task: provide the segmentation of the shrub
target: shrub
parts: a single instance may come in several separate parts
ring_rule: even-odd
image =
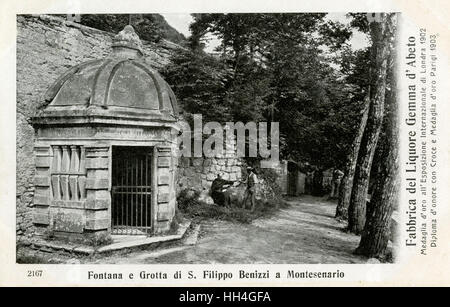
[[[273,199],[267,200],[257,200],[254,212],[237,206],[226,207],[215,205],[217,204],[210,205],[198,200],[199,192],[195,192],[187,190],[183,190],[179,195],[178,200],[178,208],[183,214],[191,218],[208,218],[220,220],[225,220],[244,223],[249,223],[257,218],[271,214],[279,208],[288,205],[282,200]]]
[[[258,173],[261,178],[265,180],[265,181],[270,187],[273,192],[274,196],[277,197],[277,196],[281,197],[282,193],[282,189],[279,185],[278,183],[278,179],[279,175],[278,174],[275,170],[268,168],[259,168]]]

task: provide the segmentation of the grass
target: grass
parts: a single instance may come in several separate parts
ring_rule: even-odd
[[[230,207],[225,207],[214,204],[213,205],[207,204],[198,200],[199,192],[189,193],[186,191],[182,191],[178,198],[178,207],[181,213],[186,216],[195,219],[208,218],[220,220],[224,220],[243,223],[249,223],[254,220],[261,217],[270,215],[277,211],[281,207],[286,207],[289,205],[281,199],[273,199],[264,201],[262,200],[257,200],[255,208],[253,212],[248,209],[244,209],[235,205]]]
[[[84,241],[83,243],[91,246],[98,247],[106,245],[113,243],[113,241],[110,234],[105,232],[95,235],[93,235],[85,240]]]
[[[20,264],[43,264],[47,263],[45,260],[40,257],[33,255],[17,255],[17,257],[16,262]]]

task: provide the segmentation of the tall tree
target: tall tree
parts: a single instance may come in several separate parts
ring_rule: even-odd
[[[376,173],[376,178],[373,190],[373,194],[370,204],[367,209],[367,219],[362,234],[359,246],[355,252],[368,257],[386,258],[388,242],[391,236],[391,230],[392,214],[398,204],[398,199],[399,181],[398,177],[399,161],[399,143],[398,106],[396,86],[395,52],[391,52],[389,57],[388,76],[388,81],[389,87],[386,96],[386,116],[383,127],[383,134],[374,159],[375,169],[371,171]],[[396,21],[394,18],[389,25],[394,39],[396,27]],[[392,39],[391,45],[396,40]]]
[[[339,62],[341,69],[345,75],[345,80],[347,84],[351,85],[351,101],[350,106],[358,106],[360,110],[354,109],[347,111],[351,114],[357,114],[358,119],[354,121],[356,124],[351,131],[357,131],[352,135],[353,141],[351,145],[347,150],[347,154],[343,177],[340,185],[338,201],[335,217],[342,220],[347,220],[348,216],[348,209],[353,185],[353,181],[362,137],[366,126],[370,102],[370,95],[368,91],[370,87],[370,78],[368,77],[367,68],[370,64],[370,49],[366,48],[354,51],[348,47],[344,47]],[[352,25],[357,30],[362,31],[368,35],[367,29],[358,14],[357,16],[353,16]]]
[[[370,79],[367,70],[371,63],[370,48],[359,49],[354,51],[350,46],[344,46],[341,52],[341,56],[337,59],[345,78],[346,83],[351,86],[350,106],[359,106],[359,110],[354,108],[354,109],[347,111],[351,114],[356,114],[357,118],[352,131],[356,131],[351,137],[354,141],[347,150],[346,162],[344,169],[344,176],[341,182],[335,217],[342,220],[347,220],[348,216],[348,211],[356,166],[361,140],[366,126],[370,101],[370,94],[367,92],[370,87]],[[366,34],[369,41],[370,41],[369,29],[366,14],[360,13],[350,13],[347,16],[352,18],[350,23],[354,30],[359,31]]]
[[[282,157],[306,162],[326,168],[342,163],[345,159],[345,152],[349,142],[354,120],[354,101],[349,98],[351,87],[347,85],[344,74],[337,70],[333,55],[335,50],[340,50],[351,35],[347,26],[325,19],[326,14],[194,14],[194,21],[190,27],[192,34],[188,41],[192,52],[182,59],[175,57],[174,64],[166,77],[170,84],[174,84],[174,90],[185,110],[192,113],[201,112],[204,116],[224,114],[221,119],[235,121],[275,121],[280,123],[280,148]],[[202,46],[209,34],[218,37],[221,42],[213,58],[224,66],[226,79],[208,81],[207,75],[218,66],[211,60],[203,61]],[[218,89],[212,100],[200,95],[204,88],[201,84],[209,84]],[[186,80],[198,80],[199,82],[187,82],[188,87],[176,85],[179,78]],[[197,69],[204,72],[205,78],[197,78]],[[215,64],[210,70],[209,64]]]
[[[339,190],[339,194],[338,203],[335,216],[336,218],[346,220],[348,217],[348,207],[349,207],[352,190],[355,171],[357,165],[358,155],[362,138],[364,133],[368,117],[370,102],[369,96],[370,94],[369,92],[364,102],[361,119],[357,131],[357,133],[351,146],[350,151],[347,158],[347,162],[345,168],[344,173]]]
[[[366,219],[366,205],[370,176],[370,172],[376,147],[383,122],[386,87],[387,64],[389,56],[391,35],[391,27],[393,14],[372,14],[374,19],[370,24],[370,34],[372,41],[372,54],[371,81],[370,102],[368,118],[365,130],[362,139],[356,167],[354,180],[348,212],[348,230],[356,234],[360,234],[363,230]]]
[[[390,125],[388,135],[388,142],[384,148],[380,150],[380,156],[385,162],[380,170],[374,185],[373,193],[370,204],[367,209],[367,219],[362,234],[360,243],[355,253],[369,257],[382,258],[386,257],[386,251],[391,233],[390,232],[391,219],[393,211],[398,200],[398,128],[396,116],[398,116],[394,110],[390,116]]]
[[[211,121],[225,122],[232,120],[232,109],[225,98],[227,93],[227,83],[229,83],[233,72],[223,63],[214,57],[196,49],[194,50],[181,50],[171,57],[171,63],[162,69],[161,72],[165,79],[172,87],[180,103],[181,110],[188,113],[184,115],[188,121],[190,114],[202,114],[204,122]]]

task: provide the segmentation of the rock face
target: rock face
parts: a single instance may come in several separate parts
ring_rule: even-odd
[[[16,168],[17,188],[16,192],[17,212],[17,222],[16,231],[18,239],[25,235],[30,236],[34,231],[32,224],[32,202],[35,189],[33,182],[34,174],[34,167],[33,146],[35,139],[35,133],[30,123],[30,118],[35,115],[37,111],[45,106],[44,94],[53,83],[69,68],[86,61],[104,57],[111,52],[111,45],[115,33],[108,33],[87,27],[55,17],[43,15],[39,16],[19,15],[17,19],[17,102],[16,128],[17,132],[16,143]],[[170,55],[181,47],[167,41],[163,41],[157,45],[143,41],[144,60],[151,66],[157,69],[169,63]]]

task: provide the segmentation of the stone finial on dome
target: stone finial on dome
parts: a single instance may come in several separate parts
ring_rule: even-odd
[[[129,55],[135,54],[135,56],[143,56],[143,46],[141,41],[136,33],[134,29],[131,25],[127,25],[124,29],[117,34],[113,39],[112,47],[115,54],[131,56]],[[130,52],[132,50],[135,52]],[[139,54],[136,54],[136,50],[137,52]]]

